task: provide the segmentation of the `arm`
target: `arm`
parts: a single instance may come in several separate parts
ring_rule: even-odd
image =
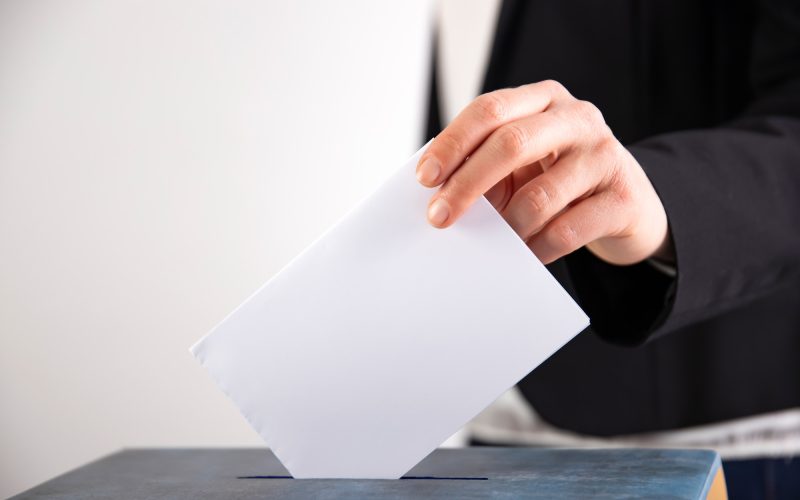
[[[417,167],[420,183],[439,187],[429,206],[429,218],[436,227],[450,226],[479,195],[484,194],[545,264],[564,256],[577,279],[576,287],[599,335],[622,342],[637,343],[685,324],[705,319],[789,284],[800,268],[800,238],[796,218],[800,211],[800,25],[794,3],[786,2],[782,13],[766,10],[754,40],[753,77],[756,98],[750,109],[736,122],[715,129],[680,132],[652,138],[626,149],[619,144],[593,105],[577,100],[555,82],[543,82],[481,95],[435,139]],[[673,259],[679,271],[675,281],[643,261],[652,257]]]
[[[578,252],[566,258],[580,299],[593,321],[594,330],[607,339],[632,344],[667,333],[687,324],[699,322],[788,286],[795,286],[800,275],[800,9],[792,2],[765,4],[754,39],[751,72],[756,98],[742,116],[732,122],[712,129],[678,132],[651,138],[628,147],[657,190],[668,216],[678,272],[677,280],[669,280],[642,264],[623,269],[608,265],[585,252]]]

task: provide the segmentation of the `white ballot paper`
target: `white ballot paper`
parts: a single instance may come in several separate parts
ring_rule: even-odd
[[[436,229],[428,224],[425,211],[433,190],[422,187],[415,178],[415,167],[423,148],[376,190],[257,291],[190,350],[295,478],[398,478],[589,324],[587,317],[489,203],[482,197],[449,229]]]

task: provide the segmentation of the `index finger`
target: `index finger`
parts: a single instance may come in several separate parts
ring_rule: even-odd
[[[562,85],[554,81],[545,81],[514,88],[498,90],[481,95],[465,108],[459,114],[433,141],[421,158],[417,166],[417,178],[424,186],[435,187],[445,181],[484,140],[495,130],[501,126],[529,115],[539,113],[547,109],[553,101],[569,95]]]

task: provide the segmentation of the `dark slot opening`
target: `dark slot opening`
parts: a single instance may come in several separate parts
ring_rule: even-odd
[[[406,480],[488,480],[488,477],[457,477],[435,476],[404,476],[399,479]],[[293,479],[293,476],[281,475],[252,475],[248,476],[237,476],[237,479]]]
[[[275,475],[253,475],[249,476],[237,476],[237,479],[293,479],[293,476]]]
[[[407,480],[488,480],[488,477],[451,477],[429,476],[404,476],[400,479]]]

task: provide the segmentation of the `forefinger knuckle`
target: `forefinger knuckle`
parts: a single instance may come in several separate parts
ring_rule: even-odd
[[[508,112],[505,99],[500,96],[498,92],[489,92],[479,96],[473,101],[473,105],[480,119],[492,123],[500,123],[505,120]]]
[[[435,148],[431,148],[445,158],[448,158],[452,156],[458,156],[463,154],[464,146],[464,141],[454,134],[452,133],[443,133],[436,138],[435,143]]]

